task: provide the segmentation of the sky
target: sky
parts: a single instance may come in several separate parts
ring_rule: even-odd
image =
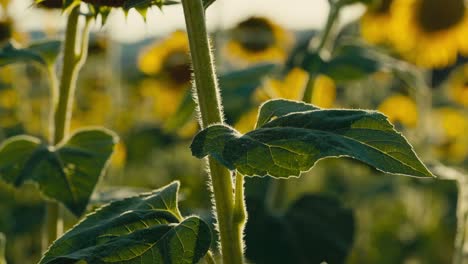
[[[212,30],[216,28],[228,28],[245,18],[254,15],[265,16],[290,29],[298,30],[322,27],[325,22],[328,9],[328,0],[291,0],[287,1],[281,0],[218,0],[208,9],[207,19],[208,28]],[[126,19],[122,12],[115,12],[109,19],[109,23],[100,30],[108,30],[116,40],[127,42],[136,41],[153,36],[166,34],[176,29],[184,29],[184,23],[183,14],[181,5],[164,7],[162,12],[156,8],[151,9],[148,14],[147,23],[135,12],[131,11]],[[59,13],[51,14],[44,14],[30,7],[32,0],[14,0],[11,14],[16,17],[20,27],[27,30],[43,28],[45,24],[60,27],[65,23],[64,18]],[[363,6],[355,5],[345,9],[340,20],[344,23],[357,17],[363,12]]]

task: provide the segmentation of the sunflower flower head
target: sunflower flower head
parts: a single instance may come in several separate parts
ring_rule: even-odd
[[[231,32],[231,37],[226,46],[226,55],[232,60],[242,64],[242,62],[247,64],[251,63],[268,62],[281,62],[285,60],[287,56],[287,51],[290,47],[292,43],[292,36],[284,29],[269,19],[262,17],[250,17],[237,25]]]
[[[127,149],[125,145],[122,141],[120,141],[115,145],[114,150],[110,161],[110,165],[114,168],[118,169],[122,169],[125,165],[127,156]]]
[[[190,64],[189,49],[188,41],[186,33],[182,31],[176,31],[166,38],[156,42],[143,49],[139,55],[137,64],[140,71],[146,74],[148,78],[146,78],[141,82],[139,90],[139,96],[145,109],[147,109],[142,111],[150,114],[145,118],[149,121],[156,119],[159,121],[164,121],[175,114],[178,108],[191,85],[192,72]]]
[[[12,19],[7,18],[5,19],[1,19],[0,22],[0,44],[1,44],[7,41],[12,38],[13,34],[13,24],[11,20]]]
[[[435,110],[433,114],[434,126],[433,135],[432,135],[435,142],[435,152],[438,157],[452,162],[460,162],[464,160],[468,157],[468,135],[466,132],[468,129],[468,118],[467,113],[457,109],[447,107],[443,107]]]
[[[256,101],[260,102],[260,103],[270,99],[281,98],[293,100],[301,100],[309,77],[307,72],[299,68],[294,68],[288,72],[288,74],[282,80],[274,79],[266,79],[262,86],[256,90],[255,97]]]
[[[387,116],[390,122],[403,125],[403,126],[412,128],[416,126],[418,121],[418,113],[417,106],[414,100],[407,96],[398,94],[391,96],[386,99],[378,106],[378,110],[383,113]]]
[[[40,8],[52,10],[57,9],[62,9],[64,4],[63,5],[63,0],[42,0],[44,1],[39,1],[37,2],[37,6]]]
[[[192,73],[190,63],[188,40],[185,32],[181,31],[176,31],[167,38],[161,41],[158,41],[145,48],[140,54],[138,60],[138,68],[144,73],[150,76],[163,78],[172,83],[178,85],[185,85],[190,82]]]
[[[295,100],[301,100],[309,78],[309,76],[307,72],[299,68],[292,68],[282,80],[274,79],[266,79],[262,86],[258,87],[253,95],[255,102],[259,104],[271,99],[280,98]],[[253,129],[257,120],[258,110],[256,108],[246,113],[236,122],[235,127],[237,130],[243,133],[247,132]]]
[[[319,107],[324,108],[331,108],[336,100],[336,86],[334,80],[329,77],[325,75],[318,75],[314,81],[312,92],[312,96],[311,103]]]
[[[360,18],[360,28],[362,37],[369,42],[375,44],[379,44],[387,42],[389,36],[393,30],[393,22],[392,9],[391,7],[394,0],[377,0],[379,1],[374,1],[368,6],[366,11],[364,15]]]
[[[461,66],[460,70],[456,71],[450,78],[448,82],[448,86],[449,96],[453,101],[465,107],[468,107],[468,64],[464,64],[466,65]]]
[[[400,52],[405,59],[420,66],[428,68],[438,68],[447,66],[453,64],[456,60],[459,53],[464,54],[468,54],[468,14],[466,5],[464,0],[394,0],[393,8],[393,12],[395,16],[395,26],[398,30],[397,34],[391,34],[392,43],[396,50]]]

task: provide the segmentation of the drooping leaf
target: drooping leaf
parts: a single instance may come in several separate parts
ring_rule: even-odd
[[[291,176],[299,176],[301,172],[308,171],[320,159],[330,157],[349,157],[365,163],[383,172],[421,177],[429,177],[433,176],[415,154],[412,147],[402,135],[398,133],[384,115],[375,111],[336,109],[318,110],[295,112],[277,118],[264,124],[260,127],[243,135],[227,125],[213,125],[198,133],[193,140],[191,147],[193,155],[200,158],[210,155],[231,170],[237,169],[240,173],[250,176],[270,176],[284,178]]]
[[[181,216],[177,204],[177,194],[179,187],[179,183],[175,182],[167,186],[152,192],[110,203],[91,214],[73,228],[54,243],[45,254],[39,264],[71,264],[81,260],[94,264],[115,263],[141,264],[164,263],[180,264],[185,263],[197,263],[208,251],[211,241],[211,232],[207,224],[197,217],[190,217],[184,220]]]
[[[100,176],[103,172],[116,144],[117,138],[115,134],[107,130],[102,129],[80,130],[71,136],[68,140],[56,147],[50,147],[36,138],[27,136],[20,136],[9,139],[0,146],[0,177],[7,182],[19,186],[28,180],[38,183],[40,189],[45,196],[63,203],[67,208],[77,216],[81,215],[85,210],[91,195]]]
[[[355,231],[355,223],[352,210],[346,208],[337,200],[331,197],[310,194],[300,198],[289,207],[284,214],[268,211],[263,202],[253,199],[247,199],[247,206],[249,217],[246,228],[246,255],[249,260],[259,264],[271,264],[294,263],[300,264],[317,263],[344,263],[353,243]]]
[[[49,41],[44,41],[31,44],[28,48],[18,48],[11,42],[5,45],[0,51],[0,67],[15,63],[29,63],[34,62],[46,66],[52,65],[55,61],[57,57],[60,52],[61,46],[61,42],[56,40]]]

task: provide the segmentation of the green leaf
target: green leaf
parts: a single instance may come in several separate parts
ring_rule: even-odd
[[[295,112],[307,111],[311,110],[315,110],[320,109],[310,104],[303,103],[303,102],[287,100],[283,99],[277,100],[270,100],[266,102],[260,106],[260,110],[256,126],[257,128],[262,126],[266,123],[270,121],[274,118],[280,117]]]
[[[5,257],[5,253],[6,239],[3,233],[0,233],[0,264],[7,264]]]
[[[91,195],[100,176],[103,172],[116,144],[117,138],[113,132],[102,129],[94,129],[90,130],[81,130],[74,134],[65,142],[56,147],[49,147],[36,138],[28,136],[20,136],[9,139],[0,146],[0,177],[7,182],[19,186],[29,180],[37,183],[43,194],[47,197],[61,202],[72,212],[77,216],[81,215],[85,210]]]
[[[269,176],[281,178],[286,178],[290,176],[298,176],[303,172],[310,170],[319,159],[331,157],[349,157],[363,162],[381,171],[388,173],[422,177],[429,177],[433,176],[415,154],[412,147],[402,135],[398,133],[384,115],[375,111],[337,109],[317,110],[295,112],[279,117],[244,135],[225,125],[213,125],[198,133],[193,140],[191,147],[193,155],[200,158],[210,155],[231,170],[237,169],[242,174],[250,176]]]
[[[354,240],[355,228],[355,222],[352,210],[343,207],[340,201],[334,198],[321,195],[308,194],[296,201],[282,214],[268,210],[264,202],[254,199],[247,199],[247,207],[249,218],[246,227],[246,257],[254,263],[267,263],[272,264],[295,263],[299,264],[318,263],[344,263],[351,249]]]
[[[23,62],[28,63],[35,62],[45,66],[49,66],[54,64],[57,57],[60,52],[61,46],[61,42],[56,40],[46,41],[33,43],[29,47],[25,48],[18,48],[11,42],[4,46],[0,51],[0,67],[5,66],[10,64]]]
[[[361,79],[382,69],[383,63],[370,53],[366,47],[357,45],[342,45],[331,60],[323,63],[321,67],[320,72],[328,76],[337,81],[349,81]]]
[[[177,194],[179,187],[179,183],[175,182],[167,186],[152,192],[110,203],[88,216],[54,243],[45,254],[39,264],[71,264],[81,260],[94,264],[113,263],[143,264],[160,263],[171,263],[175,264],[196,263],[205,255],[209,248],[211,241],[211,232],[207,224],[197,217],[189,217],[183,221],[177,205]]]
[[[203,0],[203,5],[205,9],[206,10],[210,5],[211,7],[211,3],[212,4],[217,0]]]

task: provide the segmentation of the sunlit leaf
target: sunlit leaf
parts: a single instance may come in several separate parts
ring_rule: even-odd
[[[18,48],[11,42],[5,45],[0,51],[0,67],[3,66],[15,63],[38,63],[42,65],[47,66],[54,64],[56,59],[60,52],[61,46],[61,41],[51,40],[53,41],[46,41],[34,43],[26,48]]]
[[[305,195],[291,205],[284,214],[269,211],[263,203],[253,199],[247,200],[249,217],[246,229],[246,257],[255,263],[267,263],[271,264],[294,263],[300,264],[317,263],[344,263],[353,243],[355,231],[355,223],[353,213],[350,209],[344,208],[338,200],[330,197],[319,195]]]
[[[393,126],[383,114],[375,111],[336,109],[318,110],[295,112],[277,118],[264,124],[260,127],[243,135],[227,125],[213,125],[202,131],[195,136],[191,146],[193,156],[200,158],[210,155],[231,170],[237,169],[240,173],[250,176],[270,176],[284,178],[291,176],[299,176],[302,172],[310,170],[319,159],[330,157],[349,157],[363,162],[383,172],[422,177],[431,177],[432,175],[415,154],[412,147],[402,135],[394,130]]]
[[[152,192],[110,203],[88,216],[54,243],[45,254],[39,264],[71,264],[81,260],[94,264],[113,263],[143,264],[162,263],[172,263],[176,264],[189,263],[197,263],[208,251],[211,241],[211,232],[207,224],[197,217],[190,217],[184,220],[181,216],[177,204],[177,194],[179,187],[179,183],[175,182],[167,186]]]
[[[56,147],[51,147],[36,138],[28,136],[20,136],[9,139],[0,146],[0,178],[18,187],[28,180],[38,183],[40,189],[45,196],[63,203],[71,211],[78,217],[84,212],[94,188],[112,153],[117,140],[116,135],[108,130],[98,129],[82,130],[74,134],[62,144]]]
[[[304,102],[294,101],[281,99],[279,100],[270,100],[265,103],[261,106],[256,126],[257,128],[262,126],[266,123],[270,121],[274,118],[280,117],[294,112],[299,112],[304,111],[315,110],[319,109],[319,108],[310,104],[302,103]]]

